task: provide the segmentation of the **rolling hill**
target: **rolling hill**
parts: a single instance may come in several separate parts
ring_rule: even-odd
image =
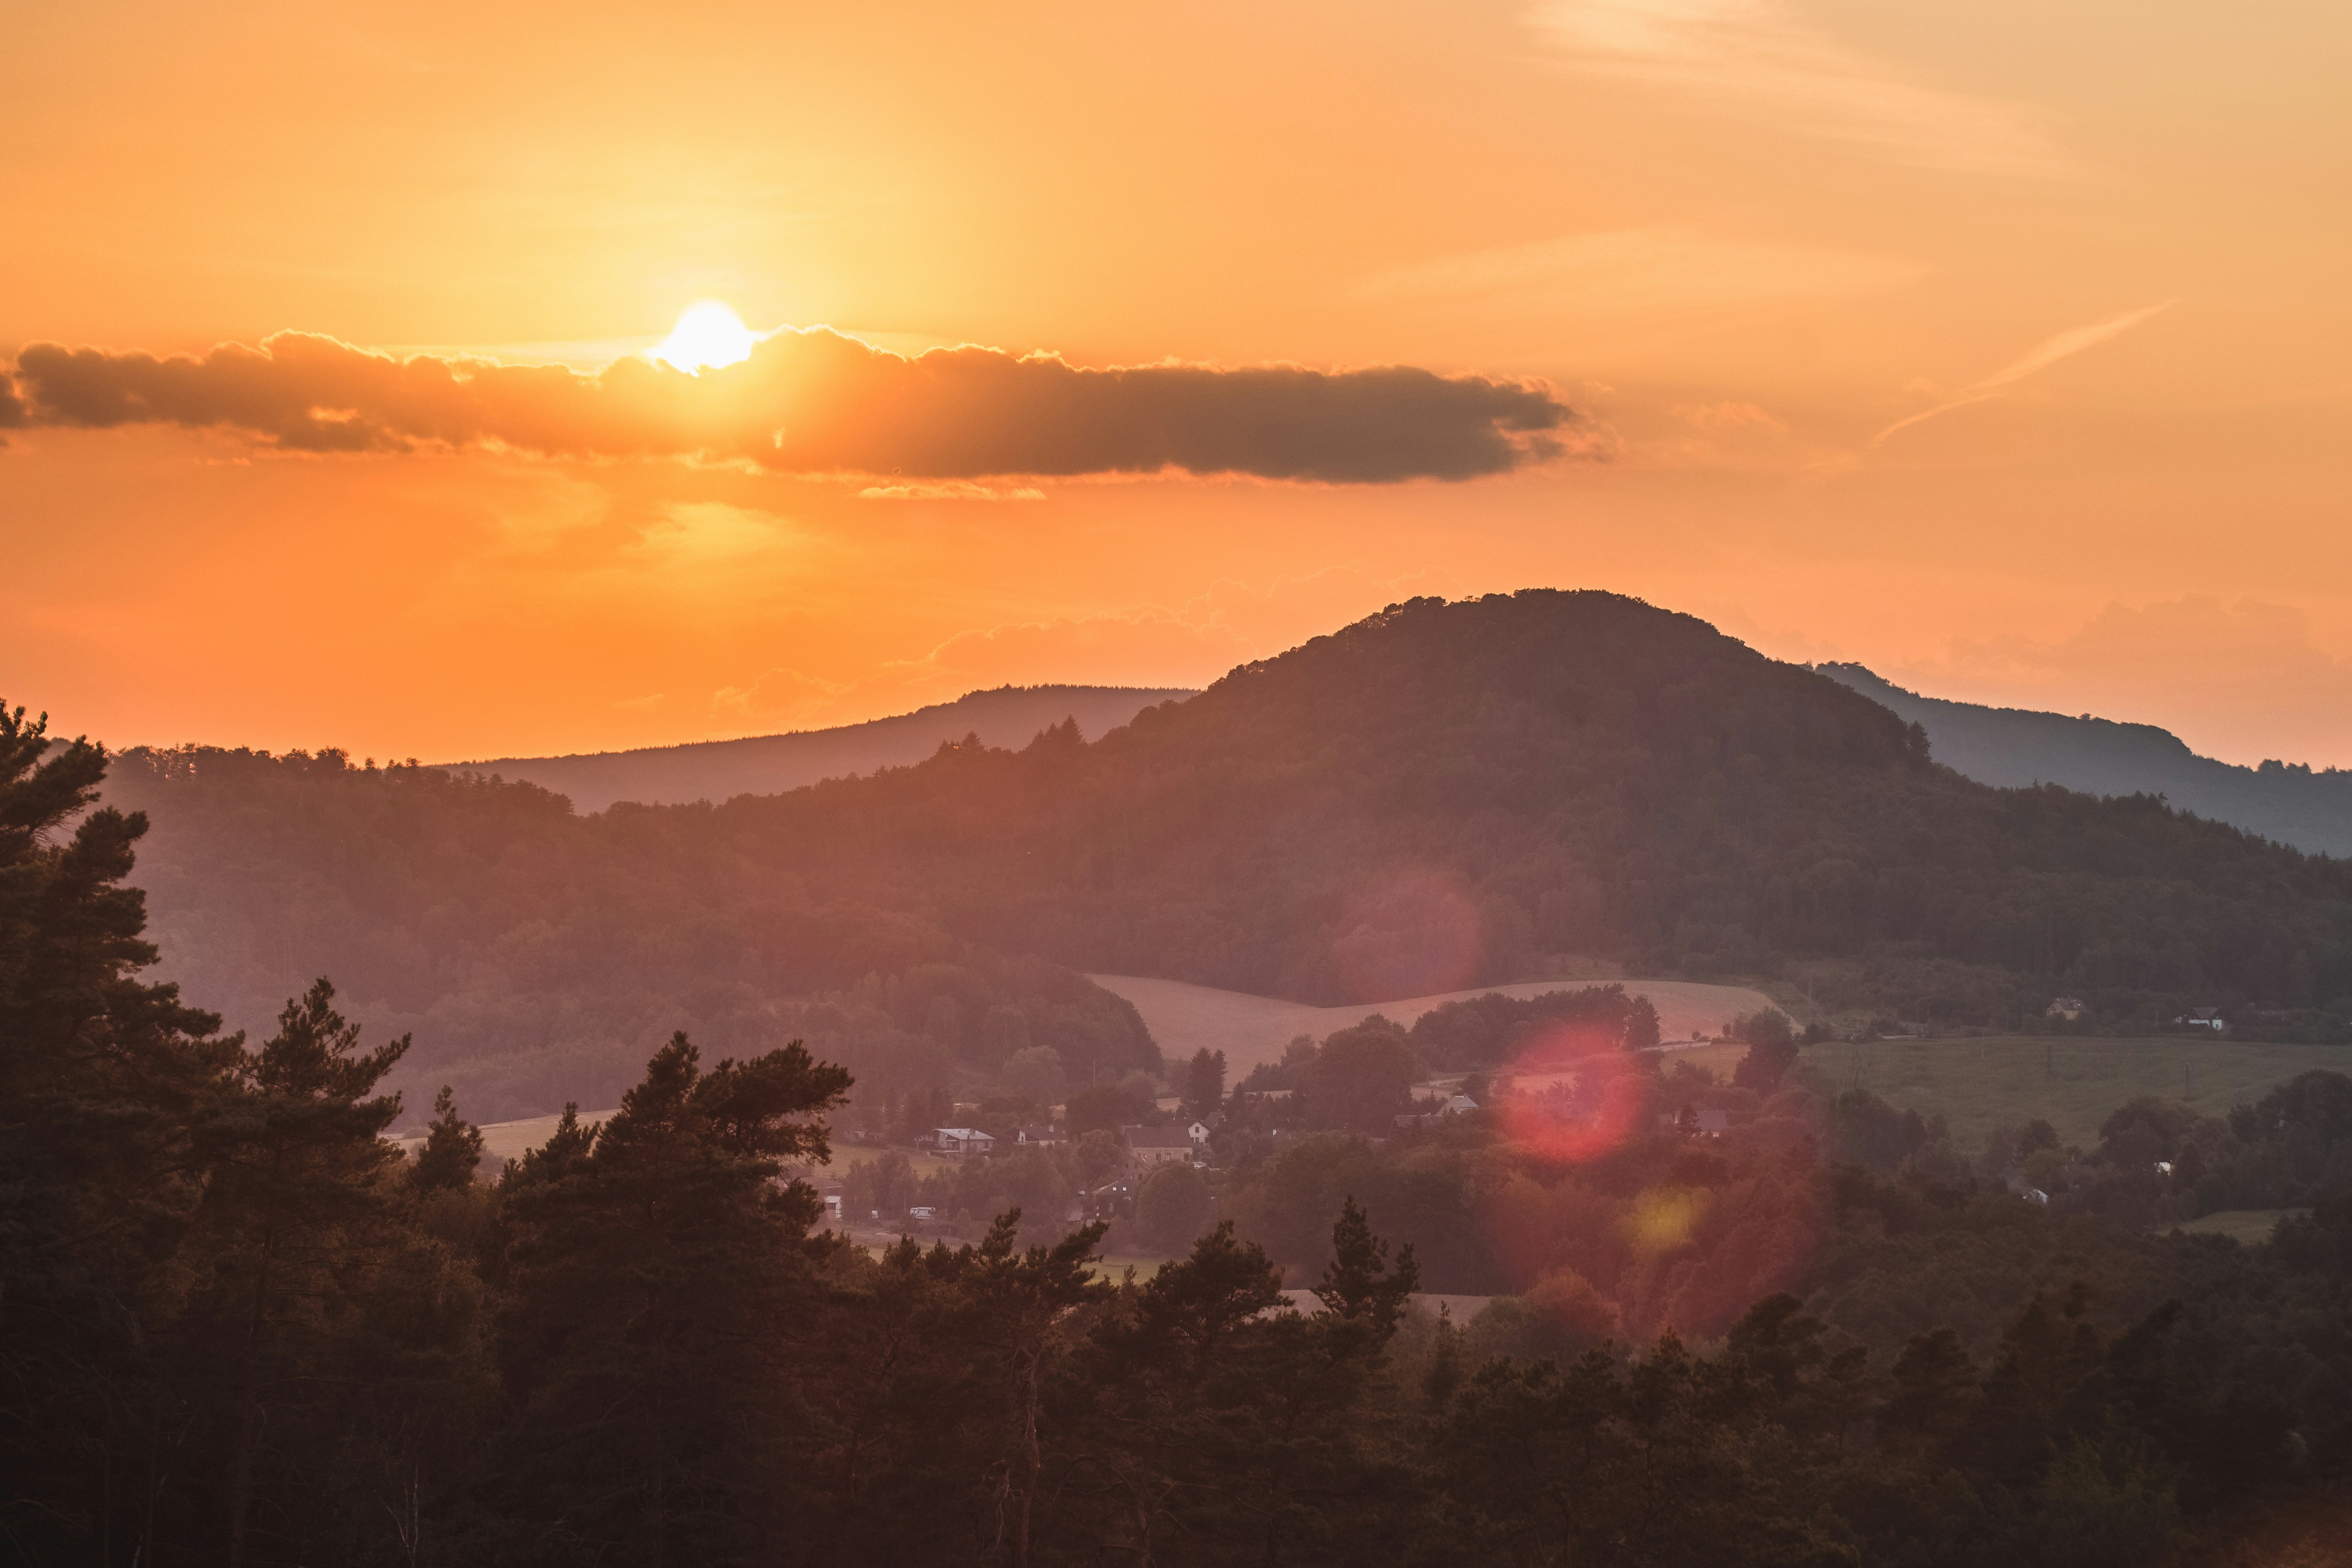
[[[599,812],[618,800],[655,805],[723,800],[743,794],[775,794],[814,782],[919,762],[943,742],[975,737],[986,747],[1019,747],[1047,727],[1074,720],[1083,733],[1094,737],[1127,723],[1144,706],[1192,695],[1188,689],[1055,685],[1008,687],[970,693],[953,701],[856,725],[747,738],[620,751],[538,758],[503,758],[447,765],[452,772],[526,781],[567,797],[581,813]]]
[[[1822,664],[1815,669],[1926,729],[1937,760],[1979,782],[2015,789],[2046,782],[2099,796],[2162,795],[2172,807],[2315,853],[2352,858],[2352,770],[2323,769],[2273,760],[2251,768],[2197,755],[2177,737],[2159,727],[2095,717],[1987,706],[1921,695],[1893,685],[1859,664]]]
[[[1538,591],[1454,603],[1420,599],[1229,674],[1200,695],[1148,706],[1098,740],[1060,723],[1018,749],[946,744],[918,764],[714,805],[615,805],[590,817],[535,783],[199,747],[124,753],[108,792],[156,824],[140,865],[170,974],[237,1026],[266,1028],[278,1000],[327,973],[371,1023],[416,1033],[409,1082],[455,1082],[485,1120],[540,1114],[572,1097],[606,1104],[671,1029],[687,1028],[716,1055],[802,1036],[885,1098],[986,1081],[1018,1051],[1049,1045],[1076,1082],[1160,1063],[1138,1009],[1085,975],[1142,976],[1318,1007],[1359,1007],[1577,973],[1584,964],[1708,985],[1779,975],[1830,1015],[2016,1028],[2061,993],[2086,998],[2096,1027],[2152,1030],[2187,1004],[2217,1004],[2287,1039],[2339,1040],[2352,1030],[2352,870],[2140,799],[2102,800],[2054,787],[1996,789],[1935,763],[1924,730],[1820,672],[1772,661],[1696,620],[1608,593]]]

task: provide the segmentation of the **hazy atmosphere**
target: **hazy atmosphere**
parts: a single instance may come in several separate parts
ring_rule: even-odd
[[[0,10],[0,1568],[2310,1568],[2352,1561],[2352,10],[2336,5],[1615,0],[1130,6],[89,2]]]
[[[870,719],[1010,681],[1192,686],[1412,594],[1601,585],[1700,614],[1779,658],[1854,660],[1929,695],[2157,723],[2222,760],[2352,765],[2346,370],[2347,13],[2333,6],[1827,5],[1515,0],[1511,5],[1226,6],[1129,16],[1087,6],[607,9],[284,5],[36,8],[6,24],[16,78],[0,189],[0,352],[15,344],[0,494],[17,580],[0,665],[73,727],[119,744],[205,741],[437,759],[608,749]],[[708,388],[633,361],[698,300],[722,301],[764,344]],[[955,423],[967,398],[1058,399],[1052,422]],[[1137,443],[1104,403],[1177,398]],[[964,346],[913,385],[901,357]],[[500,380],[469,361],[570,368]]]

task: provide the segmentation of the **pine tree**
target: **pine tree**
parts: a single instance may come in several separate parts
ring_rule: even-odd
[[[730,1561],[752,1552],[768,1517],[790,1494],[777,1491],[793,1406],[791,1369],[815,1319],[811,1228],[819,1206],[805,1184],[777,1185],[783,1158],[826,1158],[825,1128],[814,1116],[841,1103],[850,1080],[841,1069],[814,1062],[799,1044],[702,1073],[697,1049],[680,1033],[654,1056],[615,1117],[591,1134],[570,1109],[549,1147],[518,1164],[501,1187],[512,1228],[500,1355],[523,1407],[507,1442],[501,1503],[563,1552],[610,1553],[646,1563]]]
[[[367,1051],[360,1047],[361,1029],[336,1011],[332,984],[322,977],[282,1011],[277,1034],[238,1064],[241,1095],[225,1105],[203,1130],[217,1171],[198,1218],[206,1281],[195,1313],[206,1324],[228,1379],[225,1473],[221,1488],[231,1568],[249,1558],[257,1479],[267,1460],[263,1445],[289,1424],[270,1421],[273,1389],[302,1389],[305,1374],[331,1354],[339,1318],[367,1292],[373,1271],[393,1260],[402,1239],[383,1180],[400,1157],[381,1136],[399,1113],[399,1096],[375,1093],[383,1078],[410,1048],[407,1036]]]
[[[33,1561],[88,1558],[142,1543],[156,1472],[166,1469],[165,1427],[184,1427],[166,1406],[139,1320],[204,1189],[205,1162],[191,1132],[201,1113],[224,1092],[238,1041],[215,1038],[218,1018],[181,1004],[177,988],[137,979],[157,953],[143,938],[143,895],[122,885],[146,819],[93,805],[108,763],[105,751],[85,740],[51,742],[45,722],[0,704],[0,1473],[9,1477],[6,1524],[16,1549]]]
[[[1314,1291],[1328,1315],[1364,1326],[1375,1347],[1385,1343],[1393,1333],[1410,1296],[1419,1288],[1419,1271],[1410,1242],[1400,1249],[1392,1272],[1388,1266],[1388,1244],[1372,1234],[1366,1214],[1351,1195],[1344,1200],[1341,1216],[1333,1227],[1333,1258]]]
[[[471,1184],[482,1155],[483,1137],[478,1128],[457,1116],[451,1087],[444,1085],[435,1098],[434,1114],[425,1144],[408,1175],[410,1185],[419,1193],[464,1188]]]

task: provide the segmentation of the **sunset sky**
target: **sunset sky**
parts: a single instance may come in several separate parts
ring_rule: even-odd
[[[1543,585],[1607,587],[1703,616],[1776,657],[1856,660],[1930,694],[2162,723],[2210,755],[2352,764],[2352,9],[2319,0],[2221,7],[2154,0],[1624,0],[1116,6],[116,4],[14,5],[0,20],[10,84],[0,148],[0,540],[7,548],[0,695],[114,745],[195,741],[441,758],[611,748],[849,722],[1005,683],[1197,684],[1402,598]],[[690,373],[641,358],[705,299],[768,336],[744,362]]]

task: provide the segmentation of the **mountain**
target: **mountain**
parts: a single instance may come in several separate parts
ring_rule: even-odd
[[[2268,759],[2256,769],[2199,756],[2176,736],[2158,727],[2093,717],[1987,706],[1921,695],[1895,685],[1859,664],[1822,664],[1813,668],[1925,728],[1937,760],[1979,781],[2010,788],[2049,782],[2095,795],[2161,794],[2172,806],[2315,853],[2352,859],[2352,770],[2323,769]]]
[[[1193,695],[1189,689],[1053,685],[1018,687],[1004,685],[901,715],[835,728],[661,747],[540,758],[501,758],[451,765],[454,771],[528,781],[566,797],[583,813],[600,811],[618,800],[655,804],[727,800],[740,794],[773,794],[819,780],[919,762],[941,742],[976,735],[984,746],[1018,747],[1045,727],[1074,718],[1083,732],[1094,736],[1128,723],[1141,707]]]
[[[1024,753],[947,750],[920,768],[721,808],[711,827],[742,854],[790,866],[805,885],[909,900],[952,931],[1097,972],[1159,975],[1239,990],[1333,1004],[1422,994],[1538,973],[1549,957],[1580,952],[1696,977],[1817,968],[1856,1005],[1900,1005],[1916,1017],[2013,1022],[2060,986],[2152,1022],[2169,997],[2208,993],[2303,1008],[2352,996],[2352,867],[2306,857],[2144,799],[2105,800],[2053,787],[1997,790],[1933,763],[1924,730],[1822,674],[1768,659],[1699,621],[1608,593],[1539,591],[1453,603],[1419,599],[1225,677],[1188,703],[1150,708],[1091,747],[1051,732]]]
[[[2152,1029],[2190,1004],[2263,1009],[2315,1039],[2352,1026],[2352,870],[2139,798],[1986,786],[1933,761],[1925,730],[1820,672],[1769,659],[1699,621],[1608,593],[1538,591],[1459,602],[1417,599],[1157,706],[1091,742],[1065,722],[1017,750],[951,742],[919,764],[715,805],[616,806],[584,819],[544,788],[416,768],[355,769],[345,758],[184,748],[120,757],[108,793],[156,824],[140,864],[158,939],[192,1000],[250,1026],[320,973],[333,976],[369,1019],[417,1033],[408,1072],[482,1096],[487,1119],[550,1111],[570,1095],[606,1104],[670,1029],[686,1027],[716,1056],[802,1036],[883,1097],[988,1085],[1015,1053],[1047,1045],[1076,1084],[1159,1061],[1137,1013],[1083,973],[1156,977],[1318,1004],[1360,1004],[1550,977],[1595,959],[1695,980],[1778,976],[1804,987],[1824,1014],[2014,1027],[2060,993],[2085,998],[2098,1021]]]

